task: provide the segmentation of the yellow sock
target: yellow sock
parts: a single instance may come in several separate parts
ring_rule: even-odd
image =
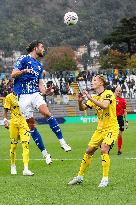
[[[78,174],[79,176],[83,176],[86,169],[90,164],[91,163],[92,155],[89,155],[85,153],[82,161],[80,167],[79,173]]]
[[[15,165],[16,157],[16,155],[17,143],[11,143],[10,149],[10,153],[11,165]]]
[[[110,159],[109,154],[103,154],[102,156],[101,154],[102,161],[103,173],[103,177],[108,177],[110,165]]]
[[[28,168],[29,158],[29,147],[28,142],[23,141],[22,144],[23,152],[22,157],[23,155],[23,160],[24,166],[27,166]]]

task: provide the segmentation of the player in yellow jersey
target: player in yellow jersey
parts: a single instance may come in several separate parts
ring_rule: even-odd
[[[98,118],[98,124],[97,128],[92,137],[88,145],[88,147],[81,163],[80,169],[78,173],[78,176],[74,177],[68,184],[71,185],[78,184],[83,182],[83,178],[86,168],[90,165],[93,155],[98,148],[100,147],[101,151],[101,155],[103,171],[103,176],[101,181],[99,185],[99,187],[105,187],[109,184],[108,177],[110,165],[110,160],[109,153],[110,149],[114,144],[118,136],[119,130],[119,126],[117,121],[116,112],[116,102],[115,97],[112,91],[108,90],[105,90],[106,81],[104,77],[99,75],[96,76],[92,78],[92,86],[95,91],[96,91],[97,95],[95,96],[90,96],[86,90],[83,94],[79,94],[78,100],[79,104],[79,109],[82,111],[87,109],[88,108],[95,108]],[[87,97],[87,99],[86,103],[83,103],[83,100],[86,99]]]
[[[11,143],[10,149],[11,167],[11,173],[12,175],[16,175],[17,174],[16,167],[16,163],[15,165],[16,159],[16,153],[18,141],[21,140],[22,143],[23,153],[22,152],[24,166],[23,175],[26,176],[32,176],[35,174],[28,169],[29,157],[29,144],[30,136],[29,129],[27,123],[25,119],[22,115],[18,104],[17,96],[14,95],[14,93],[11,93],[6,96],[4,106],[4,127],[8,129],[9,128]],[[7,119],[7,115],[9,110],[10,112],[10,125]]]

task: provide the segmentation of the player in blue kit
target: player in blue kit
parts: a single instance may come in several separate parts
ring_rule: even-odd
[[[14,79],[15,77],[14,84],[14,91],[18,96],[19,105],[21,110],[23,114],[27,120],[31,133],[33,139],[37,145],[40,150],[42,151],[43,155],[47,160],[47,164],[50,164],[52,162],[51,157],[48,153],[45,148],[40,134],[36,128],[35,125],[35,121],[33,116],[33,112],[35,108],[36,109],[45,117],[48,122],[49,125],[52,130],[56,135],[60,143],[62,149],[63,148],[67,153],[67,151],[71,151],[71,147],[65,142],[64,138],[58,123],[54,116],[52,116],[42,95],[46,95],[51,93],[52,91],[51,89],[47,89],[45,88],[42,76],[43,68],[42,64],[36,59],[39,57],[43,57],[44,55],[44,50],[45,50],[42,42],[38,41],[32,41],[27,48],[28,55],[23,55],[17,59],[13,70],[11,75]]]

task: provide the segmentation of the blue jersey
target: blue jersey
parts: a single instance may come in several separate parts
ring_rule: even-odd
[[[31,69],[31,71],[30,73],[26,73],[19,76],[15,78],[14,83],[14,92],[17,94],[31,94],[37,92],[39,92],[39,79],[42,79],[42,74],[43,68],[41,63],[40,62],[29,55],[24,55],[20,57],[19,57],[16,62],[14,66],[14,69],[24,70],[25,69]]]

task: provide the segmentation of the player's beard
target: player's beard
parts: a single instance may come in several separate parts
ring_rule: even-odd
[[[44,53],[37,53],[38,57],[43,57],[44,55]]]

